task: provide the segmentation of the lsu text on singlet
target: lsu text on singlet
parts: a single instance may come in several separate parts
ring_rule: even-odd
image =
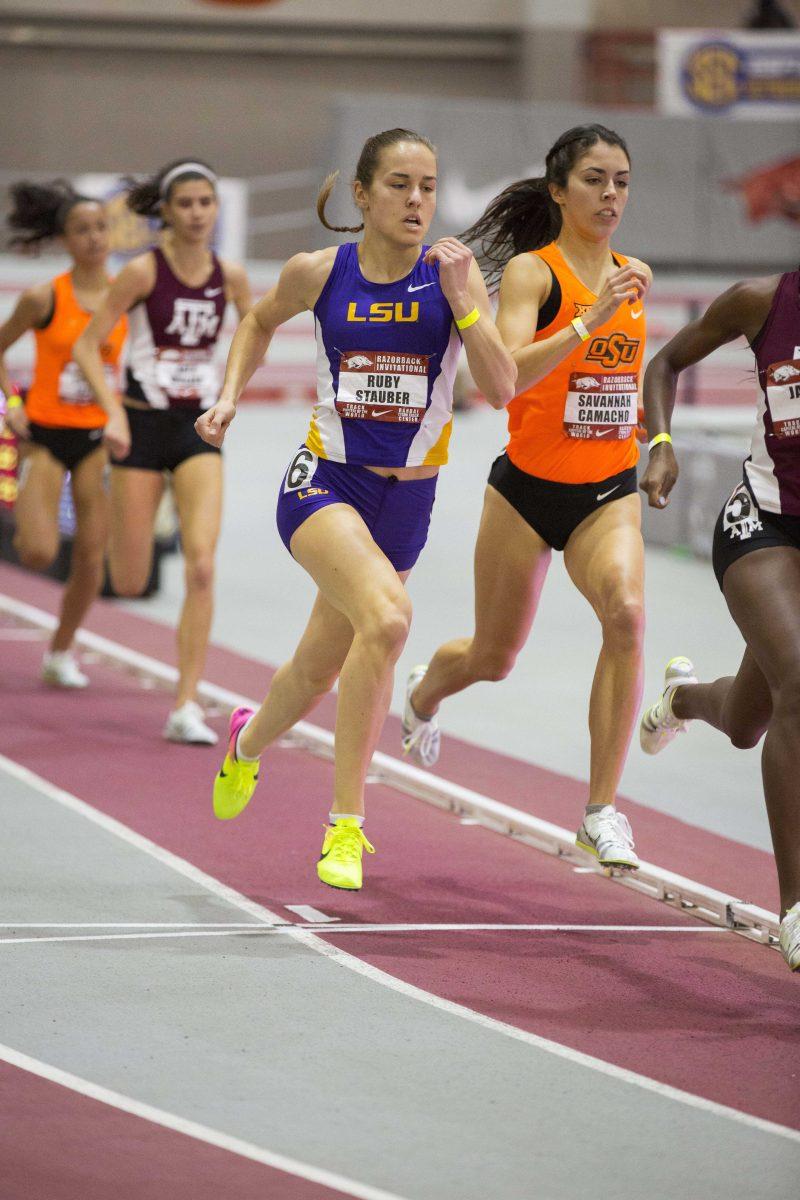
[[[386,285],[366,281],[359,267],[356,242],[339,246],[333,267],[314,309],[317,348],[317,397],[306,442],[307,447],[320,458],[350,464],[391,467],[445,464],[452,425],[452,389],[461,342],[453,322],[453,314],[441,290],[437,266],[424,263],[425,246],[409,276]]]
[[[106,412],[96,403],[90,386],[72,357],[74,344],[89,324],[92,314],[80,305],[74,291],[71,271],[53,279],[53,308],[51,318],[46,326],[35,331],[36,359],[32,384],[26,396],[26,415],[35,424],[56,428],[92,429],[104,426],[107,420]],[[114,327],[101,347],[101,358],[108,383],[116,391],[118,387],[118,363],[127,333],[128,321],[124,316]]]
[[[219,372],[214,353],[226,304],[224,278],[220,261],[214,255],[211,274],[201,286],[190,287],[176,277],[162,251],[155,247],[156,281],[150,294],[133,308],[129,314],[130,334],[126,388],[127,395],[156,409],[205,410],[217,401],[219,390]]]
[[[751,345],[756,358],[759,388],[758,407],[751,443],[751,454],[745,465],[746,476],[759,505],[765,510],[790,516],[800,516],[800,270],[783,274],[778,284],[767,319]]]
[[[519,469],[540,478],[570,484],[600,482],[636,464],[639,452],[635,437],[639,390],[639,378],[645,345],[646,319],[641,302],[622,304],[614,315],[579,345],[543,379],[517,396],[509,405],[509,431],[508,456]],[[571,271],[555,242],[532,252],[549,267],[553,278],[551,293],[540,311],[534,343],[553,336],[588,311],[598,298]],[[615,252],[614,259],[618,266],[627,264],[627,258]]]

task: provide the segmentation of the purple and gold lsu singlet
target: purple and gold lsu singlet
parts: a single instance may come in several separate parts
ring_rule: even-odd
[[[154,247],[156,278],[151,294],[130,311],[126,394],[132,398],[146,403],[155,409],[181,409],[199,411],[210,407],[217,401],[220,382],[218,365],[214,360],[214,352],[226,304],[224,278],[220,261],[214,255],[211,274],[201,287],[189,287],[176,277],[162,251]]]
[[[781,275],[768,316],[752,345],[755,354],[760,392],[758,409],[751,444],[751,454],[745,465],[747,480],[760,507],[771,512],[800,517],[800,270]]]
[[[377,284],[364,279],[358,263],[357,242],[340,245],[331,272],[314,309],[317,349],[317,397],[306,442],[307,447],[320,458],[353,465],[394,467],[445,464],[452,425],[452,389],[461,343],[453,321],[453,314],[441,290],[437,265],[424,264],[425,246],[410,275],[390,284]]]

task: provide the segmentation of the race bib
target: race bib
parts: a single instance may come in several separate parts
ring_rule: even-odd
[[[83,406],[96,403],[96,399],[88,382],[76,362],[70,360],[62,369],[59,379],[58,390],[59,398],[63,403],[76,406]],[[106,382],[111,389],[115,391],[117,384],[116,369],[109,364],[103,364],[103,368]]]
[[[173,400],[188,403],[198,403],[207,399],[218,390],[218,376],[216,364],[213,360],[210,352],[204,349],[194,350],[161,347],[157,349],[156,364],[156,385]]]
[[[564,429],[568,436],[580,439],[607,438],[611,440],[623,440],[628,438],[637,423],[638,389],[638,374],[608,374],[595,372],[591,373],[571,373],[564,411]]]
[[[429,356],[399,352],[351,351],[341,354],[338,391],[335,403],[337,413],[342,417],[419,424],[426,412],[428,396],[428,370]]]
[[[766,393],[773,424],[773,431],[778,438],[792,438],[800,435],[800,354],[795,359],[772,364],[766,370]]]

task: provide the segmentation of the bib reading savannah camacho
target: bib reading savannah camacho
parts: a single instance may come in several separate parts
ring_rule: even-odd
[[[449,306],[442,293],[436,266],[424,264],[425,246],[409,276],[389,284],[376,284],[364,279],[359,267],[357,242],[340,245],[331,272],[314,309],[317,344],[317,398],[305,444],[321,458],[358,465],[395,467],[445,464],[452,423],[452,387],[461,343]]]

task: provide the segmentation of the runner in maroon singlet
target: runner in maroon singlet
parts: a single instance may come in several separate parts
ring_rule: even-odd
[[[221,519],[222,472],[219,450],[200,439],[193,426],[200,413],[216,402],[220,385],[213,356],[227,301],[233,301],[241,319],[252,305],[249,287],[243,267],[218,260],[210,245],[218,213],[216,175],[206,163],[181,160],[162,169],[155,177],[131,187],[127,205],[137,214],[161,217],[165,231],[159,246],[132,260],[117,277],[106,301],[76,345],[74,355],[109,417],[104,434],[112,456],[112,526],[110,546],[110,573],[115,590],[122,595],[141,595],[150,575],[156,511],[163,492],[165,470],[171,472],[186,566],[186,594],[178,629],[179,680],[175,705],[163,733],[171,741],[214,744],[218,737],[205,722],[195,694],[203,670],[212,619],[214,557]],[[113,324],[128,311],[131,337],[125,394],[121,401],[109,388],[100,369],[100,348]]]
[[[800,970],[800,800],[796,783],[800,775],[800,741],[796,735],[800,703],[800,427],[800,270],[789,273],[737,284],[712,303],[703,317],[682,329],[653,359],[644,378],[644,403],[651,448],[650,463],[641,484],[653,508],[665,506],[679,470],[668,435],[679,372],[744,334],[755,355],[759,388],[758,408],[749,457],[744,464],[744,476],[723,507],[715,528],[713,566],[730,611],[748,646],[737,674],[708,684],[699,684],[689,659],[673,659],[667,669],[666,688],[660,700],[643,714],[640,739],[646,752],[657,753],[692,719],[700,719],[725,733],[735,747],[753,748],[766,732],[762,755],[763,781],[778,874],[782,918],[779,944],[790,968]]]

